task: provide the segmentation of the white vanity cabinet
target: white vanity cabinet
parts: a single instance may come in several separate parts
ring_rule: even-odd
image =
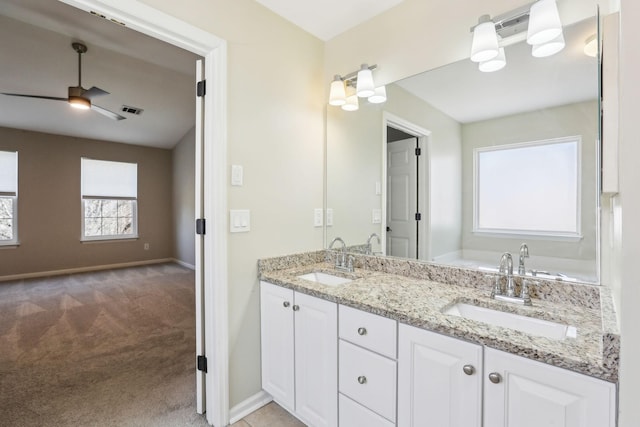
[[[400,323],[398,345],[398,427],[439,426],[437,427],[482,427],[482,346]],[[484,424],[493,427],[494,424]]]
[[[338,421],[337,348],[337,304],[262,281],[261,288],[262,388],[273,396],[274,400],[310,426],[323,427],[337,426]]]
[[[340,397],[339,411],[340,427],[354,427],[367,426],[390,427],[395,425],[396,417],[396,402],[397,374],[396,356],[397,342],[397,321],[341,305],[339,305],[339,389]]]
[[[534,427],[547,426],[570,427],[615,427],[616,419],[616,388],[615,384],[489,348],[485,348],[484,414],[484,426],[499,427]]]

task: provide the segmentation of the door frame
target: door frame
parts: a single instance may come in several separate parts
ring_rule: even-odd
[[[227,255],[227,183],[226,179],[227,161],[227,92],[227,41],[137,0],[57,0],[88,12],[93,11],[123,23],[129,28],[197,54],[205,58],[204,76],[207,81],[208,93],[205,97],[204,140],[205,151],[203,160],[205,193],[204,210],[207,221],[207,232],[204,237],[205,245],[204,269],[205,353],[207,357],[206,394],[206,418],[209,423],[216,426],[226,426],[229,421],[228,320],[228,270]]]
[[[431,252],[431,217],[430,212],[431,200],[431,169],[428,165],[431,151],[431,131],[393,114],[387,111],[383,111],[382,130],[382,186],[382,198],[381,202],[382,208],[382,247],[386,253],[387,196],[387,126],[393,127],[418,138],[418,145],[423,152],[418,158],[418,177],[420,196],[418,202],[418,208],[422,216],[418,226],[418,235],[421,236],[418,245],[419,260],[429,260]]]

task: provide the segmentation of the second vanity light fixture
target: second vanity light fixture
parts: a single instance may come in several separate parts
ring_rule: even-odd
[[[360,69],[344,76],[335,75],[330,88],[329,104],[335,106],[341,106],[342,110],[351,111],[358,110],[359,106],[358,98],[367,98],[370,103],[384,103],[387,99],[385,86],[375,87],[372,71],[376,69],[377,65],[370,66],[366,64],[362,64]]]
[[[473,36],[470,60],[479,63],[479,70],[485,72],[492,72],[503,68],[507,64],[504,49],[506,43],[502,41],[508,37],[511,44],[526,38],[527,43],[532,46],[532,57],[545,57],[550,56],[562,50],[565,46],[562,25],[555,0],[539,0],[520,8],[493,18],[488,15],[481,16],[476,26],[472,27]]]

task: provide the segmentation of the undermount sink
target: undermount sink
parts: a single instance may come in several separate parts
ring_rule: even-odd
[[[329,286],[337,286],[348,283],[352,281],[352,279],[342,277],[322,272],[313,272],[305,274],[296,277],[301,279],[318,283]]]
[[[461,317],[501,327],[517,330],[528,334],[545,337],[557,340],[563,340],[566,338],[576,338],[577,334],[576,327],[554,322],[491,309],[477,306],[465,303],[456,303],[442,312],[442,313]]]

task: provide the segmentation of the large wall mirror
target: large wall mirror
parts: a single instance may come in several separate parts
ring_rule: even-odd
[[[327,207],[330,220],[326,226],[327,246],[336,237],[342,237],[350,250],[483,269],[495,269],[503,252],[511,252],[517,264],[521,244],[526,242],[529,252],[526,267],[529,273],[565,280],[599,282],[599,67],[597,57],[585,54],[585,41],[596,34],[598,28],[596,16],[564,27],[565,48],[553,56],[542,58],[532,57],[530,45],[523,41],[505,47],[507,66],[489,74],[478,70],[478,65],[467,59],[386,85],[388,100],[383,104],[360,103],[359,111],[350,112],[327,106]]]

